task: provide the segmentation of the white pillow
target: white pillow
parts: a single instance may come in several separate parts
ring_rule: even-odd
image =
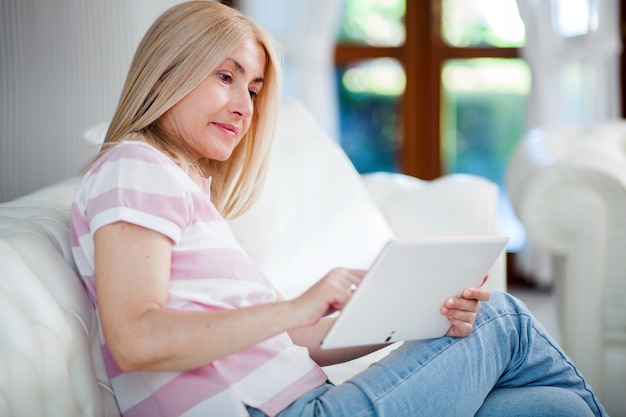
[[[101,145],[104,141],[105,137],[109,124],[110,123],[101,123],[90,128],[83,133],[83,137],[89,144],[94,145]]]
[[[393,234],[382,214],[370,197],[359,174],[339,145],[330,138],[301,103],[294,100],[285,100],[280,107],[275,142],[272,150],[266,187],[260,199],[251,210],[231,223],[238,241],[272,281],[279,291],[289,298],[299,294],[335,266],[368,268],[376,255]]]

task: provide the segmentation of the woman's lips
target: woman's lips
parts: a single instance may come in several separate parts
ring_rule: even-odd
[[[215,122],[214,125],[227,134],[233,137],[236,137],[238,133],[239,129],[238,127],[230,124],[220,123]]]

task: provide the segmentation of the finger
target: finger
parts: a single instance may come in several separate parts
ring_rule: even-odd
[[[356,290],[357,289],[357,285],[354,283],[350,283],[347,288],[347,290],[348,294],[352,295]]]
[[[333,286],[340,292],[336,296],[340,302],[337,307],[341,309],[356,290],[361,280],[361,274],[360,270],[352,270],[344,268],[337,268],[331,272],[331,279],[333,282]]]
[[[453,320],[461,322],[464,322],[472,324],[475,322],[477,314],[475,312],[471,312],[458,310],[450,310],[445,314],[448,320]]]
[[[462,293],[462,297],[466,299],[470,299],[480,301],[489,301],[491,294],[491,290],[484,288],[466,288]]]
[[[348,282],[349,287],[354,288],[354,286],[358,286],[361,282],[366,272],[367,271],[347,269],[349,270],[346,270],[346,277]]]
[[[450,319],[451,326],[446,334],[447,336],[454,337],[464,337],[468,336],[472,333],[473,329],[473,324],[458,320]]]
[[[367,272],[367,270],[357,269],[348,269],[349,272],[360,282]]]
[[[481,287],[488,281],[489,276],[487,273],[483,279],[480,285],[478,286]]]
[[[366,272],[366,271],[362,270],[346,269],[344,274],[345,280],[346,289],[349,294],[353,294],[356,290]]]
[[[455,297],[451,297],[447,299],[442,307],[442,311],[451,311],[455,310],[471,312],[476,313],[480,310],[480,302],[475,300],[471,300]]]

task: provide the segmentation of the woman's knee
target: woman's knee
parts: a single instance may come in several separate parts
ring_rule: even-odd
[[[495,306],[493,307],[500,308],[506,310],[512,310],[518,312],[524,312],[528,309],[523,302],[517,298],[510,294],[506,292],[497,290],[493,290],[491,293],[491,297],[487,304]]]
[[[594,415],[584,400],[574,392],[562,388],[547,386],[533,387],[506,388],[494,389],[486,398],[475,417],[523,417],[527,416],[542,417],[568,417],[572,416],[583,417],[593,417]]]

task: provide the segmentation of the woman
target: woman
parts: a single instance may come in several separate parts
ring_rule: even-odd
[[[581,412],[577,415],[603,415],[603,409],[576,369],[519,302],[508,296],[473,287],[445,301],[440,310],[451,321],[447,337],[425,342],[408,342],[390,356],[348,382],[334,387],[319,366],[347,361],[382,347],[374,346],[323,351],[318,345],[334,320],[326,316],[344,306],[365,271],[338,268],[331,271],[307,291],[293,300],[284,300],[238,246],[225,220],[243,214],[261,192],[279,97],[280,66],[272,42],[251,20],[224,5],[206,1],[191,1],[168,9],[150,28],[138,48],[103,147],[85,171],[72,207],[71,237],[76,264],[99,312],[103,351],[118,403],[124,416],[348,415],[467,415],[496,413],[506,415],[501,404],[531,397],[555,402],[548,388],[518,388],[552,385],[565,397],[560,403]]]

